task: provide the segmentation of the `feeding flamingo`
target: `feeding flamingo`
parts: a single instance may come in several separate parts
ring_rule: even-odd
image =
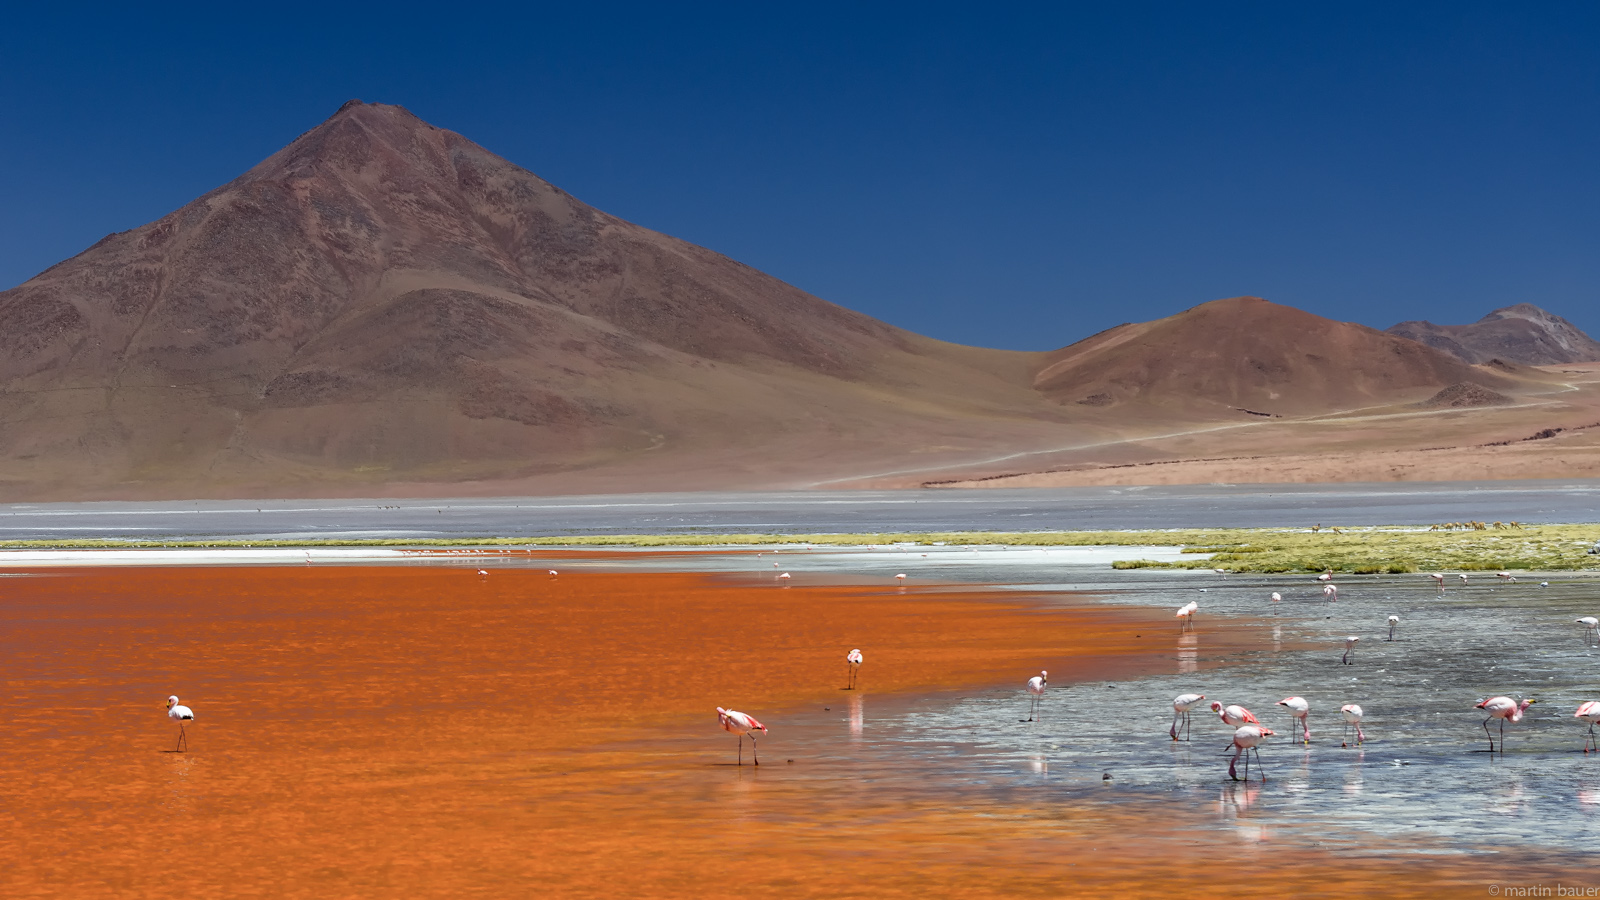
[[[1243,753],[1245,761],[1245,780],[1249,779],[1249,761],[1251,753],[1255,753],[1259,772],[1263,781],[1265,780],[1264,771],[1261,767],[1257,747],[1263,738],[1276,734],[1271,729],[1256,725],[1243,725],[1235,731],[1231,745],[1235,750],[1233,758],[1230,760],[1229,773],[1234,780],[1240,780],[1235,769],[1236,764]]]
[[[1303,737],[1303,743],[1309,743],[1309,730],[1307,720],[1309,705],[1304,698],[1297,696],[1291,696],[1277,702],[1277,705],[1285,706],[1291,714],[1291,739],[1293,741],[1297,726]]]
[[[1340,661],[1344,664],[1350,664],[1350,658],[1355,648],[1356,643],[1361,639],[1359,636],[1347,636],[1345,639],[1345,652]]]
[[[1321,582],[1331,582],[1333,577],[1332,572],[1326,572],[1318,576],[1318,580]]]
[[[1442,594],[1444,590],[1444,575],[1441,573],[1433,573],[1426,576],[1434,581],[1440,593]]]
[[[744,737],[748,735],[752,743],[752,751],[755,766],[759,766],[759,760],[756,749],[756,738],[754,732],[758,731],[765,735],[768,731],[767,727],[750,715],[732,710],[717,707],[718,723],[726,731],[739,735],[739,765],[742,766],[742,745]]]
[[[1205,699],[1205,694],[1186,693],[1180,695],[1173,700],[1174,718],[1170,733],[1173,740],[1179,740],[1180,721],[1182,725],[1183,739],[1188,740],[1190,725],[1190,712],[1193,705],[1198,702]]]
[[[1574,620],[1579,624],[1583,625],[1585,629],[1585,636],[1593,635],[1600,639],[1600,620],[1592,616],[1585,616]]]
[[[1198,607],[1193,600],[1179,608],[1174,616],[1180,621],[1180,632],[1187,630],[1192,630],[1193,624],[1193,617]]]
[[[1030,707],[1030,715],[1027,721],[1031,722],[1035,721],[1037,712],[1042,702],[1042,697],[1047,685],[1047,671],[1042,670],[1040,675],[1030,678],[1026,684],[1026,690],[1031,694]]]
[[[1496,573],[1496,575],[1503,583],[1515,583],[1517,578],[1509,571],[1501,571]]]
[[[1500,719],[1500,747],[1502,754],[1504,749],[1504,726],[1507,720],[1514,724],[1519,723],[1528,707],[1537,701],[1533,699],[1525,699],[1519,704],[1508,696],[1497,696],[1478,703],[1476,708],[1485,710],[1489,715],[1483,722],[1483,726],[1490,743],[1491,754],[1495,745],[1493,735],[1489,732],[1488,723],[1495,719]]]
[[[1211,705],[1212,711],[1217,713],[1221,721],[1230,726],[1237,727],[1248,724],[1260,725],[1259,720],[1247,709],[1238,705],[1231,705],[1225,706],[1219,701],[1214,701]]]
[[[1270,596],[1270,600],[1275,603],[1281,601],[1281,595],[1277,592],[1273,592]]]
[[[854,649],[847,654],[847,662],[849,674],[849,682],[847,690],[853,690],[856,685],[858,669],[864,659],[860,649]]]
[[[167,699],[167,714],[170,719],[178,722],[180,726],[180,735],[177,746],[173,752],[186,752],[187,748],[185,724],[194,720],[194,714],[190,708],[179,704],[179,698],[175,694]]]
[[[1460,573],[1458,576],[1463,586],[1468,585],[1469,581],[1468,576],[1464,573]]]
[[[1600,751],[1600,744],[1597,740],[1594,730],[1595,724],[1600,721],[1600,702],[1594,701],[1587,701],[1579,706],[1573,717],[1588,721],[1590,725],[1584,744],[1584,752],[1587,753],[1592,748]]]
[[[557,577],[558,573],[555,569],[548,570],[548,575],[552,578]]]
[[[1389,635],[1387,640],[1392,641],[1395,639],[1395,633],[1400,621],[1398,615],[1390,615],[1387,620],[1389,627]]]
[[[1338,589],[1336,585],[1329,584],[1324,586],[1323,591],[1325,597],[1333,602],[1337,600]]]
[[[1341,747],[1347,746],[1349,729],[1353,726],[1355,731],[1357,744],[1359,747],[1364,741],[1364,735],[1360,724],[1364,715],[1362,708],[1356,704],[1346,704],[1339,709],[1345,721],[1345,733],[1342,737]]]

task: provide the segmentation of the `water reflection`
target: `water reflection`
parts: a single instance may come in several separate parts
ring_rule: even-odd
[[[1197,672],[1199,655],[1197,634],[1191,633],[1185,633],[1178,638],[1178,674],[1191,674]]]
[[[855,692],[848,700],[848,732],[854,742],[858,742],[862,739],[864,724],[864,696]]]

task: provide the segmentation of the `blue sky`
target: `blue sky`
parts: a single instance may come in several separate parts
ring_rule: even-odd
[[[1600,6],[1490,3],[1293,5],[1264,3],[1041,6],[695,6],[692,12],[649,6],[386,5],[27,9],[4,11],[0,30],[0,288],[13,286],[108,234],[148,222],[241,173],[352,98],[401,104],[434,124],[457,131],[610,213],[715,249],[833,301],[937,338],[1018,349],[1053,349],[1116,323],[1156,318],[1217,297],[1251,294],[1379,328],[1413,317],[1459,324],[1510,302],[1536,302],[1600,336]]]

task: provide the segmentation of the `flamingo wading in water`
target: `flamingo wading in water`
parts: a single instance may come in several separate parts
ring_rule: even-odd
[[[1519,723],[1529,705],[1538,701],[1531,699],[1526,699],[1518,703],[1508,696],[1497,696],[1478,703],[1475,708],[1485,710],[1489,715],[1483,722],[1483,727],[1489,740],[1491,753],[1494,752],[1495,745],[1494,736],[1489,732],[1488,723],[1495,719],[1499,719],[1500,749],[1503,754],[1504,747],[1504,725],[1508,720],[1514,724]]]
[[[1341,747],[1347,746],[1349,729],[1353,726],[1355,731],[1356,741],[1358,748],[1364,741],[1364,735],[1360,724],[1364,716],[1363,708],[1356,704],[1347,704],[1340,707],[1340,712],[1345,721],[1345,733],[1342,737]]]
[[[1587,701],[1579,706],[1573,717],[1587,721],[1590,725],[1584,744],[1584,753],[1588,753],[1592,749],[1600,750],[1600,744],[1597,740],[1594,730],[1595,724],[1600,721],[1600,702],[1594,701]]]
[[[1025,721],[1034,722],[1042,703],[1042,697],[1047,685],[1047,671],[1042,670],[1040,675],[1030,678],[1026,684],[1026,689],[1031,696],[1030,703],[1030,717]]]
[[[1345,652],[1341,660],[1342,664],[1350,664],[1350,658],[1354,651],[1357,643],[1361,638],[1354,635],[1345,637]]]
[[[846,690],[852,690],[856,688],[858,670],[863,660],[863,657],[860,649],[853,649],[847,654],[848,676],[849,680]]]
[[[1387,640],[1391,641],[1395,640],[1395,633],[1400,622],[1398,615],[1390,615],[1387,620],[1389,628],[1389,635]]]
[[[1336,585],[1330,584],[1324,586],[1323,591],[1324,596],[1331,601],[1336,601],[1337,599],[1338,589]]]
[[[1575,619],[1576,623],[1584,626],[1586,638],[1592,636],[1600,639],[1600,620],[1592,616],[1586,616]]]
[[[1179,740],[1180,722],[1182,726],[1183,740],[1189,739],[1191,709],[1194,704],[1206,698],[1204,694],[1186,693],[1180,695],[1173,700],[1174,717],[1172,726],[1169,733],[1174,741]]]
[[[1193,617],[1198,607],[1197,602],[1192,601],[1179,608],[1174,616],[1180,620],[1180,632],[1193,629]]]
[[[1259,720],[1247,709],[1238,705],[1231,705],[1225,706],[1219,701],[1213,701],[1210,708],[1219,715],[1219,719],[1228,725],[1236,728],[1247,724],[1260,725]]]
[[[759,766],[759,759],[757,754],[755,732],[767,733],[767,727],[750,715],[729,709],[717,707],[718,723],[726,731],[739,735],[739,765],[742,766],[742,746],[744,738],[748,734],[752,743],[752,750],[754,765]]]
[[[1309,708],[1309,704],[1304,698],[1297,696],[1291,696],[1279,701],[1276,705],[1285,706],[1291,714],[1291,740],[1293,740],[1297,728],[1302,737],[1302,744],[1309,744],[1309,730],[1307,720]]]
[[[1245,773],[1244,780],[1248,780],[1250,755],[1254,753],[1256,757],[1258,772],[1265,781],[1264,769],[1260,763],[1257,747],[1263,738],[1276,734],[1271,729],[1257,725],[1243,725],[1235,731],[1231,745],[1234,749],[1234,757],[1230,760],[1229,771],[1230,777],[1235,780],[1240,780],[1235,767],[1242,753],[1245,761]]]
[[[179,704],[179,698],[175,695],[167,697],[167,714],[170,719],[178,722],[180,726],[180,735],[177,746],[173,752],[186,752],[187,746],[185,724],[194,720],[194,713],[189,707]]]

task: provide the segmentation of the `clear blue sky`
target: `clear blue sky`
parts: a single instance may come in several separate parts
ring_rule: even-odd
[[[1414,317],[1459,324],[1510,302],[1533,301],[1600,335],[1600,5],[1205,3],[1026,8],[735,4],[683,12],[615,4],[507,5],[141,5],[10,8],[0,23],[0,288],[13,286],[104,236],[154,219],[242,172],[353,98],[401,104],[432,123],[459,132],[608,212],[720,251],[833,301],[945,340],[1022,349],[1055,348],[1122,321],[1153,319],[1214,298],[1250,293],[1376,328]]]

